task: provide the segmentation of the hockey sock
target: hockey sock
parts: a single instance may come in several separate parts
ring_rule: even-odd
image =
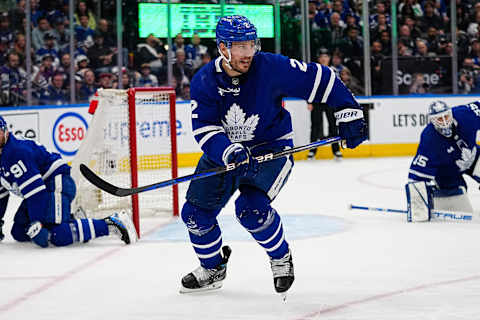
[[[87,242],[92,239],[103,236],[107,236],[109,234],[107,225],[104,220],[90,219],[77,219],[67,223],[62,223],[51,228],[51,237],[50,242],[56,246],[64,246],[69,245],[75,242]]]
[[[266,195],[260,190],[253,188],[241,188],[241,194],[235,203],[236,207],[236,214],[239,221],[251,234],[256,241],[263,247],[271,258],[276,259],[283,257],[289,250],[288,244],[285,239],[282,225],[280,217],[276,211],[270,206],[270,202]]]
[[[208,269],[214,268],[220,265],[222,261],[221,251],[222,243],[222,238],[221,231],[217,223],[216,216],[219,211],[211,211],[197,207],[188,202],[186,202],[182,210],[182,219],[188,228],[190,240],[194,250],[200,261],[201,266]]]

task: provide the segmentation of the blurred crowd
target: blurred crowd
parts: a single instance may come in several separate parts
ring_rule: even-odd
[[[122,50],[121,80],[117,67],[117,42],[113,14],[107,10],[103,16],[96,16],[93,1],[85,0],[75,1],[74,28],[73,36],[69,33],[68,0],[52,0],[38,3],[42,0],[31,0],[31,44],[32,74],[26,75],[25,0],[16,0],[14,6],[0,13],[0,105],[21,105],[26,103],[26,77],[30,77],[32,81],[32,94],[35,104],[64,104],[70,102],[70,64],[75,66],[75,101],[80,102],[88,101],[98,88],[118,88],[120,81],[123,88],[167,85],[166,39],[159,39],[152,34],[143,39],[135,39],[135,43]],[[364,41],[362,37],[362,0],[308,0],[312,60],[317,62],[329,60],[328,64],[356,95],[364,95],[363,57]],[[452,47],[450,23],[450,0],[398,0],[398,59],[409,59],[415,63],[430,63],[439,80],[439,90],[446,90],[442,83],[451,84],[451,65]],[[457,37],[459,70],[458,79],[458,89],[460,93],[480,93],[480,2],[473,0],[451,0],[457,2]],[[372,86],[374,94],[392,94],[384,90],[384,77],[389,71],[391,80],[391,30],[390,1],[370,0],[369,5],[369,18]],[[201,39],[197,34],[187,40],[180,33],[173,40],[173,84],[180,99],[189,100],[190,82],[194,74],[217,54],[214,39]],[[300,0],[281,0],[282,39],[282,54],[297,58],[300,51]],[[409,78],[408,93],[434,92],[429,77],[421,73],[414,73]],[[273,3],[273,1],[235,0],[226,3]],[[75,45],[73,58],[71,57],[69,43],[72,36]],[[213,0],[194,3],[219,3]]]

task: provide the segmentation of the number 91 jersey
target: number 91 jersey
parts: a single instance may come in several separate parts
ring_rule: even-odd
[[[70,173],[70,168],[58,153],[49,153],[44,146],[40,145],[33,141],[17,139],[11,132],[0,156],[0,179],[1,183],[0,192],[0,218],[4,213],[8,199],[9,191],[26,200],[29,213],[41,215],[42,210],[47,206],[46,201],[47,201],[45,181],[49,178],[61,173]]]
[[[478,147],[476,143],[476,138],[477,130],[480,130],[480,111],[479,113],[480,102],[470,103],[470,104],[457,106],[452,108],[452,113],[454,120],[454,127],[452,137],[446,138],[438,132],[430,122],[422,132],[420,141],[417,153],[411,164],[409,172],[409,180],[418,181],[424,181],[435,180],[440,188],[452,188],[466,184],[461,176],[464,173],[470,174],[474,164],[478,156]]]

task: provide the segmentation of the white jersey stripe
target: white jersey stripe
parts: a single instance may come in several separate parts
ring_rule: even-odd
[[[0,194],[0,199],[4,198],[9,195],[9,191],[8,190]]]
[[[283,233],[282,232],[282,236],[275,246],[272,247],[267,249],[268,248],[264,249],[268,252],[271,252],[279,248],[282,244],[285,238],[285,234]]]
[[[220,247],[219,249],[212,253],[208,254],[198,254],[197,252],[197,256],[202,259],[207,259],[212,257],[220,253],[221,249]]]
[[[292,163],[290,159],[291,158],[286,158],[286,161],[281,171],[270,189],[267,193],[268,197],[272,200],[276,197],[280,190],[283,184],[283,182],[287,176],[289,172],[292,167]]]
[[[58,159],[52,163],[50,167],[42,177],[43,180],[46,180],[56,169],[62,165],[67,164],[65,160],[61,159]]]
[[[19,188],[20,192],[22,190],[31,183],[39,179],[43,182],[43,180],[41,180],[41,175],[39,174],[37,174],[33,176],[20,185]]]
[[[315,97],[319,86],[321,81],[322,75],[322,67],[320,64],[316,63],[317,67],[317,71],[313,87],[310,95],[308,99],[308,103],[312,103]]]
[[[409,172],[410,173],[411,173],[419,177],[430,179],[432,180],[436,178],[435,177],[430,175],[419,172],[415,170],[410,169]]]
[[[222,131],[212,131],[207,134],[198,142],[200,147],[200,148],[212,137],[217,134],[222,133]]]
[[[93,220],[90,218],[88,219],[87,219],[89,226],[91,237],[91,239],[95,239],[96,237],[95,229],[93,224]]]
[[[219,237],[214,241],[208,244],[200,245],[201,244],[196,244],[192,243],[192,246],[199,249],[206,249],[212,247],[220,242],[222,239],[221,235],[219,235]]]
[[[77,225],[77,229],[79,237],[79,242],[84,242],[84,237],[82,221],[81,219],[76,219]]]
[[[24,199],[26,199],[39,192],[46,189],[46,186],[44,185],[42,185],[32,190],[26,194],[24,195]]]
[[[321,103],[326,103],[329,96],[333,87],[335,81],[336,75],[335,77],[335,73],[331,68],[327,68],[330,70],[330,78],[327,86],[324,93]]]
[[[62,221],[62,198],[61,194],[62,190],[62,176],[60,175],[56,175],[55,178],[55,186],[54,197],[55,223],[60,224]]]
[[[277,236],[281,229],[282,225],[283,224],[279,223],[279,226],[278,226],[276,231],[275,232],[271,237],[266,240],[262,241],[259,241],[257,240],[258,243],[264,245],[262,244],[267,244],[271,241]]]
[[[220,131],[225,132],[224,128],[220,126],[210,125],[209,126],[205,126],[200,128],[193,131],[193,134],[194,136],[199,134],[211,131]]]

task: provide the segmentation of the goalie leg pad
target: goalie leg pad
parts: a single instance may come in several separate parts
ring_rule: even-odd
[[[209,269],[215,268],[222,263],[222,257],[220,253],[222,245],[222,235],[216,218],[220,211],[219,209],[215,210],[209,210],[198,207],[187,201],[182,208],[181,216],[183,221],[187,227],[191,243],[196,254],[200,261],[202,267]]]
[[[406,184],[405,189],[406,189],[407,205],[407,222],[422,222],[429,221],[431,217],[431,211],[433,206],[431,188],[425,183],[427,182],[414,182]]]
[[[433,208],[438,211],[446,211],[468,213],[473,214],[473,208],[464,186],[459,186],[458,188],[446,189],[441,189],[433,194]]]
[[[282,225],[280,217],[276,211],[270,205],[270,200],[264,192],[256,188],[248,186],[240,186],[240,195],[235,202],[237,220],[250,232],[253,237],[266,251],[271,258],[276,259],[283,257],[289,250],[289,246],[285,239]]]

